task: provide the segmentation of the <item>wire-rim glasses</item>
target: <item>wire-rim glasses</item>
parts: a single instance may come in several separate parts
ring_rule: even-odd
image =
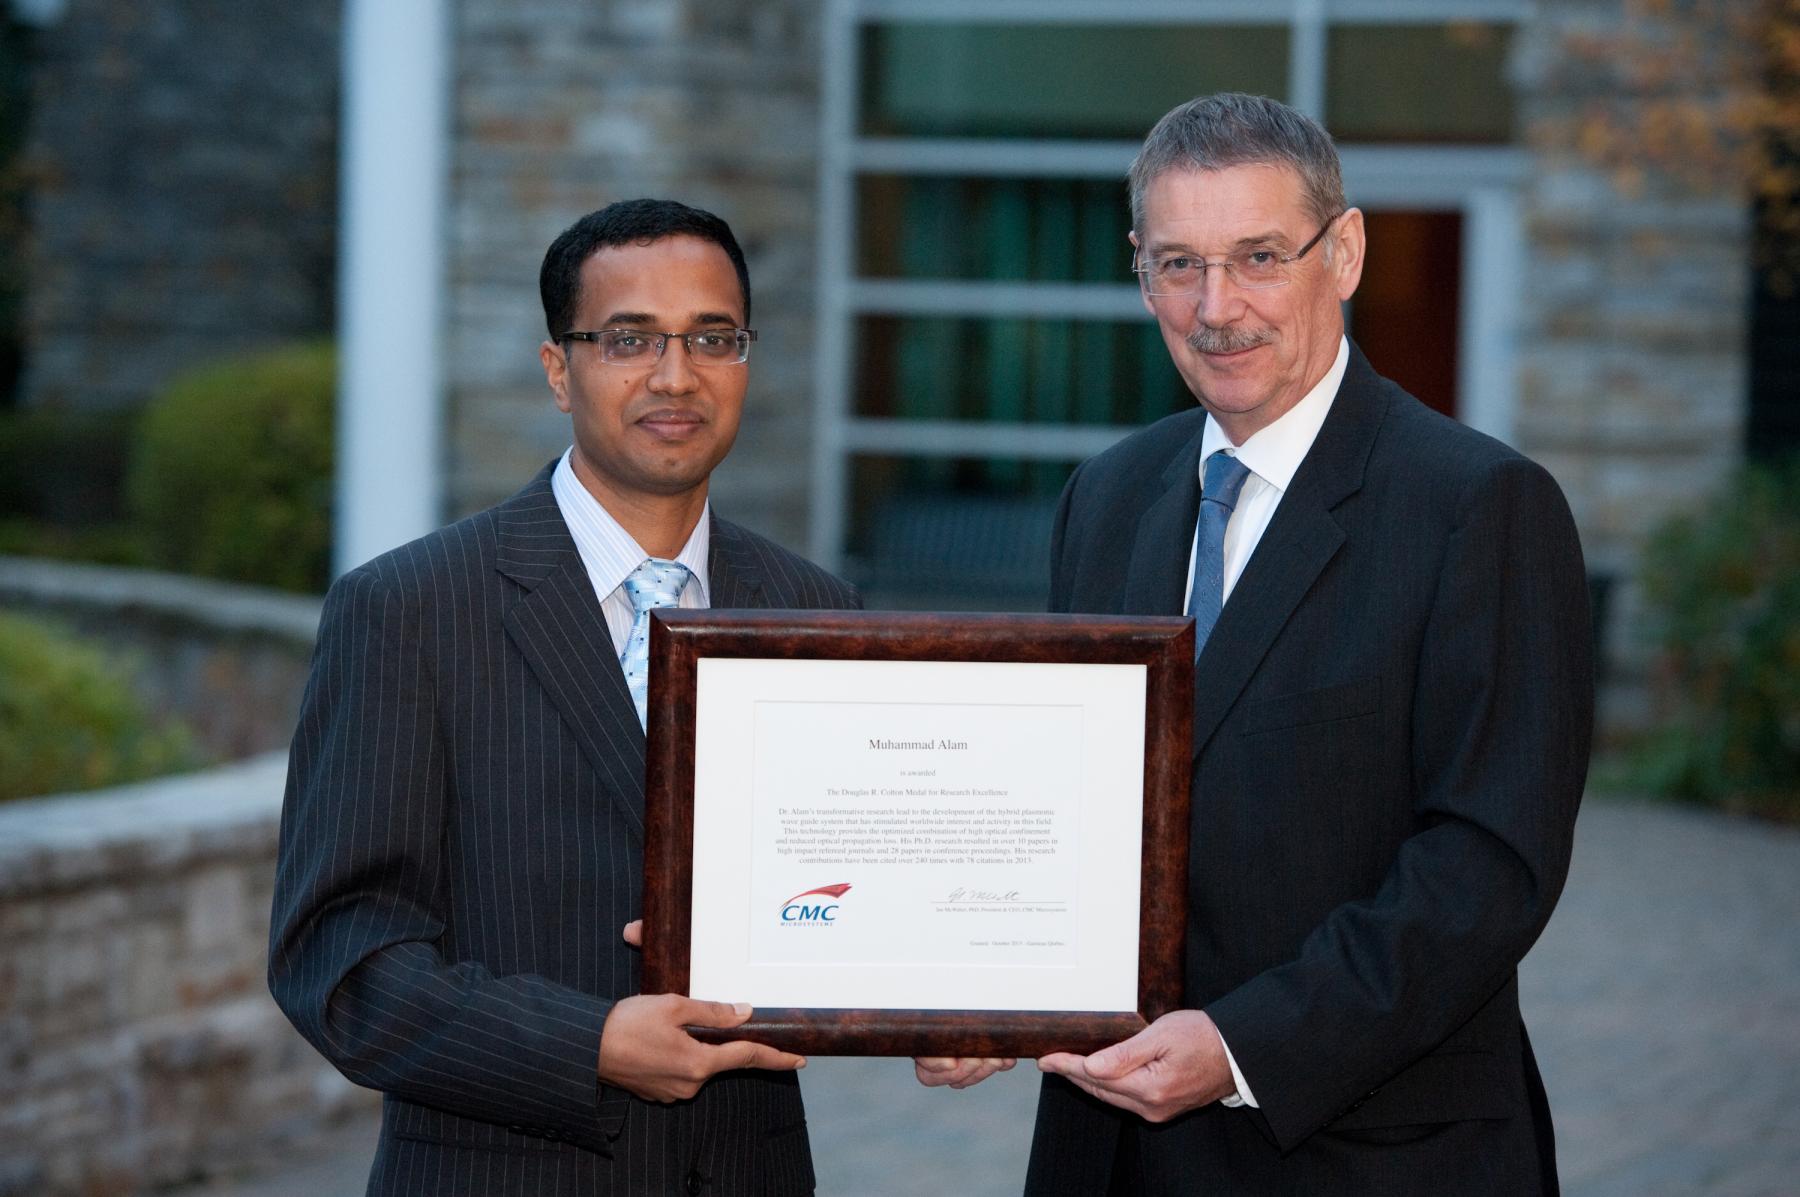
[[[1315,235],[1293,254],[1284,256],[1269,246],[1252,246],[1240,249],[1217,261],[1210,261],[1189,252],[1167,251],[1148,259],[1142,249],[1134,250],[1132,268],[1146,294],[1152,296],[1191,295],[1203,288],[1207,270],[1221,268],[1238,287],[1248,290],[1270,289],[1292,282],[1292,265],[1305,257],[1343,213],[1326,220]]]
[[[755,330],[740,328],[713,328],[684,333],[625,328],[565,332],[559,340],[588,341],[598,347],[602,361],[612,364],[640,364],[660,360],[670,339],[678,339],[683,342],[690,360],[697,365],[717,365],[740,364],[747,361],[750,344],[758,338]]]

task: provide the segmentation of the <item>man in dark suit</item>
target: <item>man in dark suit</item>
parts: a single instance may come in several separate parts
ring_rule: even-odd
[[[572,416],[574,446],[508,501],[353,569],[331,588],[291,760],[274,905],[270,981],[276,998],[303,1034],[349,1078],[385,1094],[370,1194],[811,1193],[814,1180],[794,1056],[752,1043],[700,1044],[683,1026],[738,1026],[749,1007],[638,993],[640,963],[620,932],[639,913],[642,883],[644,639],[652,606],[856,607],[850,587],[769,541],[710,514],[707,481],[734,441],[746,387],[750,293],[743,253],[723,220],[669,201],[617,203],[574,224],[547,251],[540,280],[549,332],[539,354],[558,407]]]
[[[1198,637],[1184,1009],[1093,1056],[1048,1056],[1027,1188],[1031,1194],[1531,1194],[1556,1192],[1552,1126],[1519,1011],[1516,966],[1548,920],[1565,878],[1589,746],[1592,688],[1585,572],[1569,510],[1551,477],[1510,448],[1430,411],[1379,374],[1345,336],[1341,309],[1360,281],[1365,247],[1362,213],[1345,205],[1335,147],[1317,123],[1274,100],[1222,94],[1176,108],[1153,129],[1132,168],[1133,244],[1145,302],[1199,408],[1161,421],[1078,468],[1065,492],[1053,534],[1053,610],[1195,615]]]

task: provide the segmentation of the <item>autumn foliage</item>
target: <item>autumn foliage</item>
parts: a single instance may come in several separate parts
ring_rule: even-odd
[[[1532,133],[1539,146],[1575,155],[1605,170],[1624,195],[1667,190],[1702,195],[1739,195],[1756,206],[1759,222],[1758,267],[1788,291],[1800,282],[1800,0],[1620,0],[1621,20],[1566,25],[1559,48],[1565,67],[1580,77],[1580,100],[1572,116],[1542,120]]]

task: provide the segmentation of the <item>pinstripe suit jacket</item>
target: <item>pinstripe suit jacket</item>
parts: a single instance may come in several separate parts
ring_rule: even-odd
[[[638,992],[639,966],[620,929],[641,911],[644,738],[587,574],[551,492],[549,467],[512,499],[378,558],[344,576],[330,589],[290,762],[272,921],[270,989],[299,1030],[351,1080],[384,1092],[383,1124],[368,1191],[372,1194],[808,1193],[813,1185],[799,1086],[791,1074],[723,1073],[691,1101],[662,1106],[596,1083],[600,1030],[614,1000]],[[763,538],[715,517],[711,531],[710,595],[716,607],[852,607],[860,604],[851,587]]]

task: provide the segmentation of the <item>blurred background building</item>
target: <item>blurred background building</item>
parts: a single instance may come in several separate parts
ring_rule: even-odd
[[[1198,93],[1231,88],[1280,96],[1321,118],[1341,141],[1350,198],[1368,213],[1371,265],[1349,312],[1352,334],[1379,367],[1426,401],[1543,461],[1567,490],[1583,531],[1609,651],[1609,717],[1634,720],[1628,582],[1645,532],[1752,452],[1795,444],[1795,301],[1757,282],[1757,209],[1723,165],[1699,188],[1660,169],[1657,121],[1672,92],[1713,120],[1747,84],[1723,18],[1674,34],[1619,0],[1207,0],[764,0],[444,0],[413,5],[440,15],[398,39],[333,0],[299,0],[270,9],[204,0],[11,0],[5,28],[8,269],[0,302],[0,404],[126,413],[182,369],[237,349],[330,333],[338,300],[357,302],[340,202],[426,206],[365,216],[440,229],[435,273],[388,274],[376,302],[407,332],[380,349],[430,383],[433,416],[351,464],[370,482],[337,512],[339,532],[391,504],[395,485],[432,490],[416,508],[444,520],[503,498],[568,441],[541,380],[536,268],[549,239],[578,215],[622,196],[666,194],[725,214],[748,248],[761,335],[743,437],[716,490],[723,508],[847,573],[884,606],[1036,607],[1046,588],[1048,514],[1070,466],[1134,427],[1190,404],[1131,285],[1123,172],[1138,139],[1165,109]],[[345,155],[340,94],[360,36],[378,100],[443,114],[399,135],[350,103],[386,140]],[[337,178],[395,157],[443,166],[399,201]],[[440,65],[399,83],[440,96],[393,96],[395,67],[423,56]],[[343,403],[377,408],[391,397],[347,387]],[[1662,47],[1664,78],[1644,70],[1643,44]]]
[[[539,369],[538,263],[551,238],[580,215],[621,197],[668,195],[725,215],[750,257],[759,337],[741,439],[714,486],[722,510],[847,574],[877,607],[1042,609],[1053,503],[1072,465],[1138,426],[1191,404],[1129,275],[1124,169],[1154,119],[1193,95],[1227,88],[1277,95],[1320,118],[1340,141],[1350,199],[1368,214],[1369,262],[1348,323],[1376,366],[1437,408],[1514,445],[1552,470],[1576,510],[1593,582],[1607,747],[1647,729],[1622,785],[1800,821],[1800,478],[1744,482],[1740,466],[1800,451],[1800,0],[285,0],[0,0],[0,1194],[129,1193],[229,1171],[370,1106],[286,1027],[261,980],[283,758],[321,592],[331,572],[511,493],[569,441]],[[1577,852],[1575,931],[1554,969],[1570,1019],[1553,1097],[1588,1092],[1612,1121],[1575,1122],[1574,1166],[1607,1192],[1700,1191],[1640,1184],[1681,1139],[1695,1174],[1745,1161],[1792,1186],[1775,1144],[1791,1144],[1794,955],[1774,950],[1791,913],[1792,832],[1600,809],[1613,858]],[[1673,921],[1641,888],[1677,880],[1693,892]],[[173,772],[140,788],[36,798]],[[1708,517],[1681,537],[1656,531],[1682,512]],[[1687,1135],[1696,1092],[1713,1129]],[[1582,867],[1611,859],[1604,891]],[[1646,982],[1645,960],[1680,974]]]

